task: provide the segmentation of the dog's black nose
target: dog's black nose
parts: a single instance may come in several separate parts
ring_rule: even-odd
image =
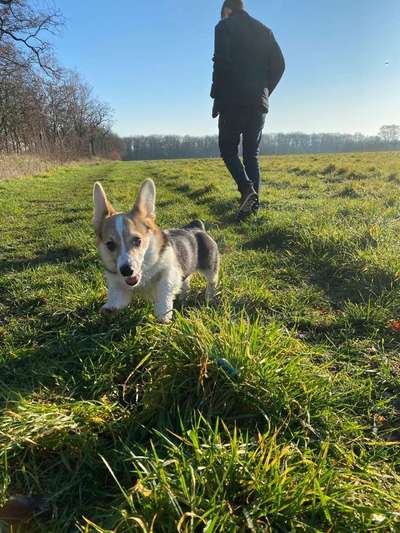
[[[129,264],[126,264],[120,267],[120,272],[122,276],[126,277],[130,277],[133,275],[133,271]]]

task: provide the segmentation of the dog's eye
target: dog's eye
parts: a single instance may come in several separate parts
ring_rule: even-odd
[[[106,243],[106,247],[107,245],[108,250],[112,252],[116,250],[116,245],[113,241],[109,241]]]
[[[142,241],[141,240],[139,237],[134,237],[132,240],[132,246],[136,247],[140,247]]]

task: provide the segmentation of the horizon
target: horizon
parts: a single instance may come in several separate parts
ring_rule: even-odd
[[[265,129],[263,135],[268,135],[272,136],[277,135],[294,135],[298,134],[310,136],[315,135],[331,135],[354,136],[361,135],[364,137],[379,137],[379,131],[375,134],[365,134],[361,132],[353,131],[355,132],[331,131],[333,132],[325,131],[315,131],[311,132],[301,131],[289,131],[285,132],[279,131],[266,131]],[[184,137],[186,136],[191,137],[199,137],[218,136],[218,131],[207,134],[199,134],[199,135],[187,133],[183,133],[181,134],[172,132],[160,133],[152,133],[144,134],[140,133],[129,135],[123,135],[120,137],[125,138],[136,137],[140,136],[147,137],[159,136]],[[390,124],[382,124],[382,126],[386,126]]]
[[[127,0],[121,0],[117,8],[110,9],[109,2],[89,0],[78,9],[68,0],[53,0],[66,18],[66,26],[61,35],[54,38],[56,53],[65,67],[77,70],[92,87],[96,96],[109,103],[115,112],[113,130],[123,137],[139,135],[179,135],[204,136],[217,134],[217,122],[211,119],[212,100],[209,96],[211,81],[214,28],[219,19],[220,2],[210,5],[195,3],[188,5],[181,0],[160,0],[157,4],[133,5]],[[274,0],[267,3],[263,0],[247,0],[247,9],[251,15],[259,19],[272,29],[285,55],[287,70],[271,101],[271,108],[264,133],[316,133],[377,135],[380,127],[385,124],[400,123],[400,92],[393,89],[400,85],[400,41],[397,34],[400,21],[400,2],[388,0],[384,9],[371,0],[357,1],[350,5],[344,0],[337,0],[333,8],[312,0],[300,6],[296,0]]]

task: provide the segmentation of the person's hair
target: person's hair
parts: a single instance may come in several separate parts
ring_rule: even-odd
[[[236,12],[244,10],[244,4],[243,0],[225,0],[222,7],[221,12],[221,18],[223,15],[225,7],[230,9],[234,12]]]

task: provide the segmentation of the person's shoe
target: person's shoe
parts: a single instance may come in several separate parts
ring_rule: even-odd
[[[239,217],[244,215],[244,216],[251,213],[256,205],[259,203],[259,198],[257,193],[252,186],[249,186],[247,190],[242,193],[239,211]]]

